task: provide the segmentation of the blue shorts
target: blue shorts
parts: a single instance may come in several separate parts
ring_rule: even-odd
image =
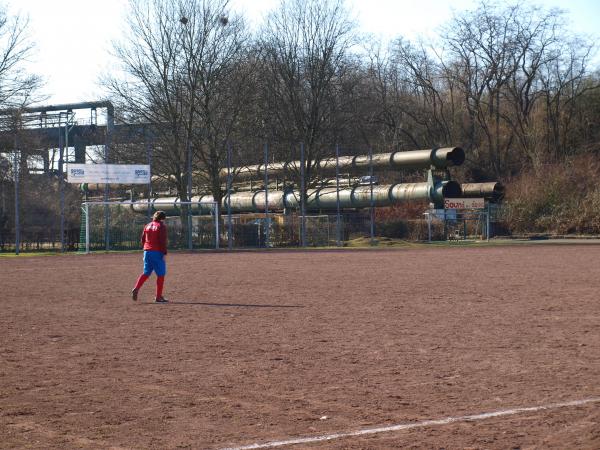
[[[153,270],[157,276],[166,276],[166,265],[165,261],[163,257],[163,253],[159,251],[149,250],[145,250],[143,259],[144,263],[143,273],[148,276],[152,275]]]

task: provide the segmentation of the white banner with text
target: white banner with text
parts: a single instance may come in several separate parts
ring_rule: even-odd
[[[70,183],[93,183],[116,184],[148,184],[150,181],[150,165],[144,165],[106,164],[67,164],[67,181]]]

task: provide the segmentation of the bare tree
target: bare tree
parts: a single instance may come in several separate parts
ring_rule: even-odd
[[[6,141],[0,142],[0,146],[10,151],[14,150],[14,140],[12,136],[22,128],[22,109],[39,99],[38,91],[42,83],[40,76],[26,72],[24,65],[32,55],[35,47],[27,33],[28,19],[19,15],[10,15],[6,7],[0,4],[0,111],[0,128],[11,133],[11,137]],[[20,158],[20,171],[24,174],[28,172],[27,161],[28,151],[21,151]]]
[[[190,20],[185,27],[186,32],[184,36],[185,72],[185,82],[191,95],[189,130],[195,152],[203,169],[199,174],[205,183],[209,185],[216,201],[220,204],[223,194],[222,186],[220,178],[221,168],[225,165],[227,146],[239,128],[242,115],[251,106],[256,60],[250,52],[250,36],[246,30],[246,25],[240,17],[226,15],[227,1],[217,5],[204,3],[191,2],[186,13]]]
[[[275,139],[287,143],[289,150],[285,156],[289,160],[297,160],[299,156],[298,146],[303,145],[306,164],[303,171],[298,167],[293,170],[299,182],[305,184],[304,197],[318,160],[322,157],[326,144],[332,145],[336,131],[340,129],[341,114],[340,93],[343,88],[343,81],[350,67],[349,54],[356,37],[354,24],[342,0],[282,0],[278,8],[269,15],[259,40],[264,75],[263,112],[264,121]],[[300,172],[304,172],[304,180],[300,180]]]
[[[5,242],[5,236],[14,231],[13,220],[8,219],[14,212],[14,196],[7,197],[6,192],[9,185],[13,188],[17,183],[13,171],[14,167],[15,147],[15,136],[21,134],[22,125],[22,109],[35,101],[40,99],[38,90],[43,82],[40,77],[27,71],[24,64],[32,56],[35,44],[27,33],[29,22],[27,18],[20,15],[11,15],[6,5],[0,5],[0,111],[0,129],[5,133],[0,144],[0,246]],[[31,155],[28,148],[20,146],[18,157],[18,169],[21,176],[19,182],[33,182],[29,178],[25,179],[29,174],[28,160]],[[31,210],[27,210],[27,214],[22,216],[22,221],[26,222],[33,217]]]
[[[148,124],[152,130],[155,147],[153,170],[163,176],[167,181],[172,180],[181,199],[187,199],[191,190],[189,171],[191,165],[204,182],[208,183],[216,200],[220,201],[222,194],[219,173],[224,161],[224,144],[236,128],[236,120],[246,99],[245,93],[252,71],[248,64],[247,47],[249,37],[241,17],[228,15],[228,0],[130,0],[127,36],[120,42],[115,44],[115,54],[122,66],[124,78],[111,77],[105,81],[110,93],[123,112],[122,120]]]
[[[567,126],[574,113],[572,100],[584,92],[580,87],[585,75],[591,48],[590,44],[581,39],[574,39],[566,27],[563,11],[519,4],[501,6],[497,3],[481,2],[475,10],[459,14],[450,21],[442,37],[445,47],[440,59],[448,85],[458,86],[462,98],[461,102],[466,112],[464,144],[478,155],[480,161],[487,161],[492,172],[498,176],[519,166],[524,161],[538,166],[550,154],[549,145],[558,153],[564,153],[566,144],[563,138],[567,135],[564,129],[560,131],[559,120]],[[546,105],[540,104],[544,98]]]
[[[519,23],[522,18],[522,9],[519,5],[499,7],[495,4],[481,3],[477,9],[455,16],[446,28],[443,38],[446,46],[445,56],[452,63],[445,65],[454,69],[447,72],[461,88],[467,113],[467,148],[477,148],[482,140],[493,171],[497,174],[503,170],[504,159],[503,154],[507,147],[506,141],[501,143],[500,121],[501,111],[501,92],[508,82],[512,78],[519,67],[519,61],[512,56],[519,50],[517,45]]]
[[[374,46],[369,53],[370,60],[365,68],[369,82],[362,105],[373,125],[372,136],[381,135],[381,142],[394,146],[440,145],[450,143],[462,145],[468,149],[472,168],[480,174],[499,176],[517,170],[523,163],[537,166],[548,159],[566,155],[577,141],[574,119],[584,113],[580,109],[582,95],[598,87],[587,75],[592,45],[584,39],[573,37],[566,26],[564,12],[520,4],[504,5],[482,1],[474,10],[459,13],[443,28],[440,42],[411,43],[399,37],[389,48]]]
[[[447,105],[447,87],[443,82],[439,68],[423,44],[416,46],[400,38],[395,41],[387,51],[383,51],[378,46],[370,52],[369,74],[373,88],[373,100],[377,106],[378,112],[373,118],[380,125],[383,144],[397,149],[420,148],[426,146],[447,145],[452,139],[451,109]]]
[[[0,108],[21,108],[32,102],[32,97],[41,84],[41,78],[35,74],[30,74],[23,70],[23,63],[31,56],[34,49],[34,44],[30,39],[27,33],[28,19],[18,15],[9,15],[5,6],[0,5]]]
[[[586,92],[600,89],[600,83],[592,81],[586,74],[592,48],[590,44],[577,38],[573,39],[564,39],[553,48],[552,57],[546,58],[540,70],[539,82],[541,86],[540,93],[543,99],[547,121],[546,135],[545,156],[554,159],[574,153],[576,148],[573,144],[577,142],[577,132],[573,133],[576,128],[574,121],[579,100]]]

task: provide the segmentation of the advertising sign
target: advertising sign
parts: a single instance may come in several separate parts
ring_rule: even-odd
[[[484,198],[445,198],[444,201],[444,209],[485,209],[485,202]]]
[[[150,165],[144,165],[106,164],[67,164],[67,181],[70,183],[89,183],[112,184],[148,184],[150,181]]]

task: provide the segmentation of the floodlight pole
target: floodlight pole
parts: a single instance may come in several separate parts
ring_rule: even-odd
[[[337,143],[335,148],[336,156],[336,244],[339,248],[341,245],[341,226],[340,203],[340,197],[339,174],[339,146]]]
[[[19,175],[18,152],[18,138],[15,130],[14,145],[14,181],[15,203],[15,254],[19,256],[20,250],[20,227],[19,204]]]
[[[108,165],[110,154],[110,147],[112,143],[112,137],[114,129],[114,107],[109,101],[104,105],[107,109],[107,119],[106,134],[104,150],[104,163]],[[107,203],[105,209],[105,241],[106,251],[110,251],[110,231],[109,227],[110,223],[109,214],[109,208]],[[104,201],[108,203],[109,199],[110,187],[110,183],[105,183]]]
[[[370,244],[371,246],[375,245],[375,239],[374,218],[375,220],[374,214],[375,210],[374,209],[373,174],[373,160],[372,155],[373,157],[372,147],[369,147],[369,174],[370,196]]]
[[[64,233],[65,224],[64,211],[64,206],[65,202],[64,193],[64,149],[63,138],[62,134],[60,130],[60,123],[59,126],[59,165],[59,174],[60,216],[60,235],[61,251],[63,254],[65,250]],[[67,126],[65,123],[65,130]],[[60,114],[59,116],[59,122],[60,120]]]
[[[150,221],[152,214],[151,208],[152,186],[151,177],[152,179],[152,156],[153,148],[151,143],[148,129],[146,127],[145,131],[146,149],[147,157],[147,161],[150,168],[150,175],[147,187],[147,199],[148,203],[147,210],[147,220]]]
[[[232,150],[229,142],[227,142],[227,189],[226,187],[227,195],[227,211],[228,221],[227,225],[228,243],[228,250],[232,250],[233,246],[232,225],[231,198],[232,179],[231,168]]]
[[[300,182],[301,186],[300,191],[301,221],[300,225],[301,227],[301,246],[304,247],[306,246],[306,220],[305,213],[306,215],[305,196],[305,155],[304,144],[303,141],[300,145],[301,160],[300,165]]]
[[[265,165],[264,174],[265,196],[265,247],[268,248],[270,240],[270,225],[268,199],[268,145],[266,142],[264,145],[264,159]]]
[[[65,151],[67,154],[67,161],[68,159],[68,154],[69,142],[68,138],[70,130],[75,126],[74,122],[69,129],[69,113],[67,110],[65,121],[65,130],[64,142],[61,141],[60,125],[59,128],[59,169],[60,204],[61,217],[60,224],[61,246],[61,253],[65,252],[65,191],[64,181]]]
[[[187,194],[188,200],[190,203],[192,200],[192,161],[191,138],[191,132],[188,131],[187,146]],[[192,225],[191,202],[187,208],[187,217],[188,239],[188,250],[192,250],[193,246],[192,235]]]

